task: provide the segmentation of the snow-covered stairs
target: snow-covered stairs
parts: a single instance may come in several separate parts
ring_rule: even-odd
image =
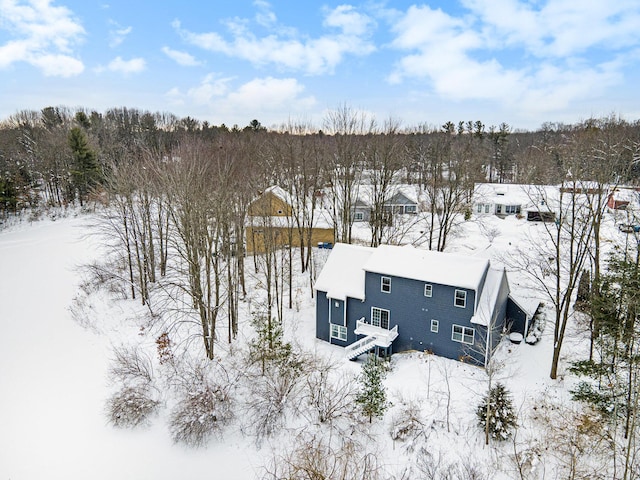
[[[345,348],[345,355],[347,359],[351,360],[357,357],[372,348],[376,343],[376,337],[372,335],[369,335],[346,347]]]

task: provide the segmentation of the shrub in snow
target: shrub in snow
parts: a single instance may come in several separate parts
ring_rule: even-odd
[[[382,382],[386,375],[386,366],[374,355],[369,355],[366,362],[362,367],[362,371],[359,377],[360,390],[356,397],[356,402],[361,408],[363,414],[369,418],[370,423],[373,417],[378,417],[383,415],[389,406],[387,399],[385,387]]]
[[[322,364],[319,360],[312,365],[313,369],[306,375],[305,395],[306,403],[310,412],[310,421],[322,423],[330,423],[339,418],[350,418],[355,414],[354,401],[356,393],[356,385],[351,377],[343,375],[332,375],[333,371],[331,364]]]
[[[183,443],[190,446],[197,447],[206,445],[214,432],[219,432],[221,428],[231,417],[230,399],[228,393],[222,388],[204,383],[196,386],[182,396],[171,413],[169,423],[169,428],[173,441],[177,443]]]
[[[528,334],[525,340],[527,344],[533,345],[537,343],[541,338],[546,324],[546,313],[544,310],[544,304],[540,304],[533,317],[529,330]]]
[[[151,415],[157,411],[160,402],[153,397],[152,390],[145,385],[127,386],[118,391],[107,400],[107,413],[110,423],[117,427],[133,427],[146,424]]]
[[[107,400],[106,409],[108,419],[110,423],[117,427],[133,427],[148,423],[149,417],[158,410],[160,403],[157,397],[159,391],[153,387],[153,371],[151,359],[135,347],[122,346],[113,349],[114,356],[109,369],[109,379],[121,388]]]
[[[263,375],[257,375],[251,379],[249,386],[249,395],[245,397],[246,401],[246,417],[248,429],[255,437],[258,444],[266,437],[278,431],[283,427],[288,413],[298,408],[301,400],[302,379],[305,377],[299,369],[289,369],[281,366],[268,368]]]
[[[291,444],[287,443],[281,447],[281,451],[276,453],[270,465],[265,468],[265,473],[261,478],[265,480],[298,479],[318,480],[323,479],[361,479],[374,480],[384,478],[390,478],[385,473],[379,460],[380,456],[371,450],[372,441],[359,442],[357,438],[339,435],[330,435],[315,433],[302,433],[296,437]]]
[[[515,413],[511,397],[503,384],[499,383],[491,389],[489,395],[483,399],[476,412],[480,425],[485,432],[488,424],[488,430],[490,437],[496,440],[506,440],[510,435],[513,428],[517,425]]]
[[[415,440],[425,433],[425,426],[420,405],[417,402],[411,401],[409,402],[402,402],[400,407],[393,413],[391,421],[391,429],[390,433],[392,439],[406,442],[408,451],[412,451],[416,445]]]

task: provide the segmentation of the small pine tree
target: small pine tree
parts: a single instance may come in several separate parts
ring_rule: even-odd
[[[506,440],[511,434],[510,430],[517,425],[515,413],[511,396],[503,384],[499,383],[491,389],[488,398],[486,396],[477,408],[476,413],[481,427],[486,431],[487,425],[487,416],[489,420],[488,431],[490,436],[495,440]]]
[[[300,364],[289,342],[285,342],[282,326],[277,322],[264,315],[256,315],[253,319],[253,325],[256,330],[257,336],[249,343],[249,353],[251,362],[261,362],[262,374],[264,374],[268,364],[272,365],[277,368],[289,368],[300,369]]]
[[[576,300],[574,306],[576,310],[584,312],[588,311],[591,294],[591,290],[590,273],[588,270],[583,270],[578,284]]]
[[[356,398],[356,403],[361,407],[363,414],[369,418],[370,423],[373,417],[378,417],[383,415],[390,403],[387,400],[386,391],[382,382],[386,375],[386,371],[385,367],[378,359],[375,355],[370,355],[362,368],[362,372],[359,378],[360,386],[360,390]]]

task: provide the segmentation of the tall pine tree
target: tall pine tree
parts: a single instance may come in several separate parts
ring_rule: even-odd
[[[71,177],[73,186],[78,196],[81,206],[86,199],[90,190],[98,184],[100,180],[100,173],[96,157],[96,153],[90,148],[85,134],[80,128],[74,127],[69,131],[68,142],[69,146],[72,152]]]

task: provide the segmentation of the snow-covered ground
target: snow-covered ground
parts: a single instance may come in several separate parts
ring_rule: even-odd
[[[95,237],[87,237],[86,216],[71,217],[19,225],[0,232],[0,479],[141,479],[210,478],[255,479],[271,453],[268,444],[258,448],[253,440],[233,428],[204,448],[194,449],[172,443],[162,414],[147,427],[133,430],[113,428],[106,420],[105,401],[113,389],[106,380],[112,345],[120,344],[131,331],[130,319],[140,307],[134,301],[111,301],[96,307],[93,329],[80,326],[69,311],[81,280],[76,267],[101,256]],[[475,409],[486,390],[486,375],[482,369],[416,352],[395,355],[386,383],[393,407],[371,430],[391,472],[398,474],[413,457],[389,439],[390,422],[405,400],[418,402],[430,426],[429,446],[435,451],[445,452],[450,462],[473,456],[483,465],[496,457],[483,443],[483,436],[476,426]],[[539,397],[566,398],[571,379],[549,380],[552,329],[549,325],[541,342],[535,345],[503,343],[499,355],[505,366],[498,374],[513,394],[516,407],[529,406]],[[465,222],[448,250],[491,258],[496,262],[515,251],[520,244],[544,227],[511,217],[504,220],[489,216],[479,221]],[[297,311],[287,313],[286,331],[304,348],[331,358],[347,374],[357,374],[360,363],[342,360],[342,350],[315,339],[313,300],[302,292]],[[571,332],[562,358],[567,359],[583,348],[580,337]],[[524,297],[537,294],[524,288],[524,277],[516,273],[510,279],[512,289]],[[613,219],[609,217],[604,236],[612,241],[620,240]],[[495,478],[513,478],[507,466]],[[451,415],[448,423],[443,415],[447,401]],[[243,319],[241,328],[246,328],[248,318]]]
[[[215,478],[244,479],[254,478],[257,459],[254,452],[241,444],[230,442],[212,444],[210,449],[193,449],[173,444],[164,424],[156,422],[146,429],[120,430],[108,425],[104,411],[105,400],[111,391],[106,379],[111,343],[119,340],[115,332],[110,335],[98,335],[74,323],[69,310],[80,280],[75,267],[100,255],[94,238],[86,238],[86,218],[78,217],[53,221],[46,220],[0,233],[0,479],[138,479]]]

